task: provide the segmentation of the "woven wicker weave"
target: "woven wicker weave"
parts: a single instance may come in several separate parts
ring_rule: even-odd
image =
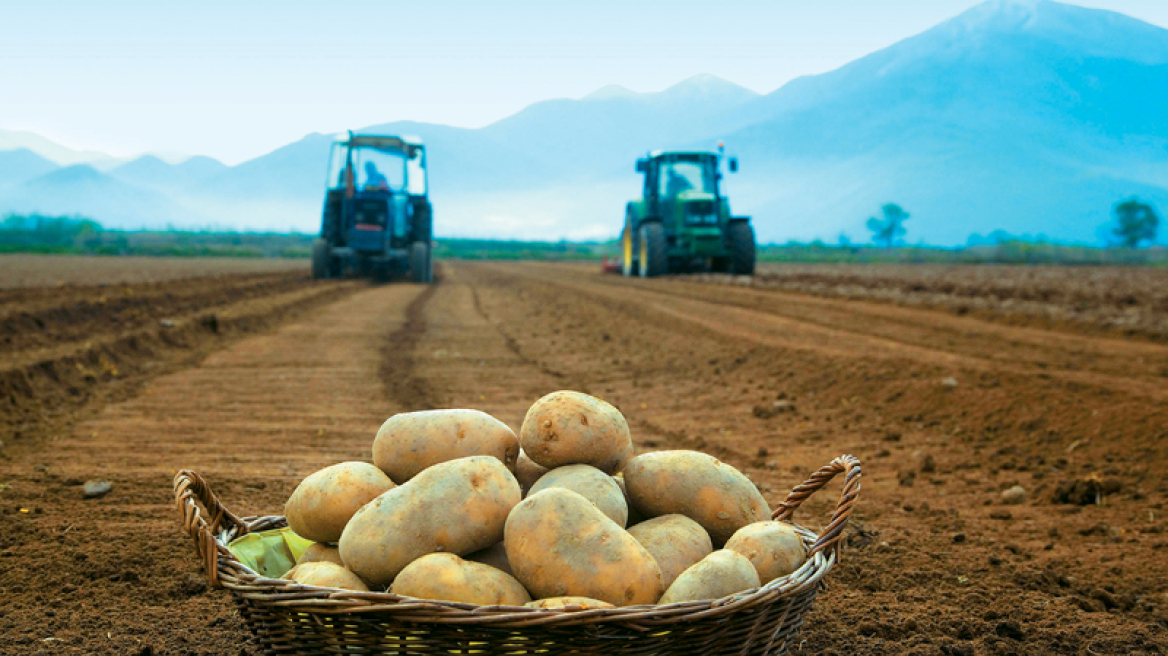
[[[228,588],[266,654],[391,654],[395,655],[450,654],[679,654],[785,654],[822,585],[821,580],[839,558],[839,542],[860,491],[861,466],[857,458],[846,454],[834,460],[792,491],[774,513],[774,520],[787,522],[802,502],[839,473],[846,474],[842,496],[830,522],[819,535],[794,524],[810,550],[807,562],[795,572],[755,589],[718,600],[610,609],[534,609],[418,600],[381,592],[357,592],[315,587],[263,577],[243,565],[224,545],[245,533],[286,526],[283,516],[241,518],[227,511],[199,474],[185,469],[175,476],[174,490],[184,529],[191,536],[212,585]]]

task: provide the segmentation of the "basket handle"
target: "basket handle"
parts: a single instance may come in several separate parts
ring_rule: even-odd
[[[814,473],[802,484],[794,488],[773,513],[772,520],[788,520],[804,500],[820,489],[841,472],[845,473],[844,487],[838,504],[829,524],[825,527],[808,553],[808,557],[819,551],[831,549],[838,555],[838,544],[859,496],[862,472],[860,460],[851,455],[842,455]]]
[[[191,470],[181,470],[176,475],[173,483],[176,505],[180,514],[184,531],[192,538],[197,552],[204,565],[211,587],[221,587],[218,577],[218,557],[220,553],[230,555],[229,551],[217,542],[214,535],[224,529],[235,528],[242,534],[248,532],[247,525],[224,507],[202,476]],[[204,508],[210,519],[210,523],[203,515]]]

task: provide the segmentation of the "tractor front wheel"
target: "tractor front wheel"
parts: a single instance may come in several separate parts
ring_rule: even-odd
[[[731,252],[731,273],[738,275],[753,275],[755,270],[756,254],[755,236],[752,226],[744,221],[731,222],[728,228],[729,245]]]
[[[415,242],[411,245],[408,258],[410,273],[414,282],[419,283],[428,284],[432,282],[433,276],[431,256],[429,245],[424,242]]]
[[[642,226],[640,232],[640,243],[639,272],[641,277],[653,277],[668,274],[668,253],[664,228],[660,223],[652,222]]]
[[[313,280],[317,280],[329,278],[331,273],[331,256],[328,243],[324,238],[319,238],[313,241],[311,256],[311,268]]]

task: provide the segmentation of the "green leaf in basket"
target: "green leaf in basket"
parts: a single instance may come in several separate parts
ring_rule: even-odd
[[[313,542],[296,535],[289,527],[247,534],[229,543],[228,548],[242,563],[260,575],[271,578],[279,578],[293,567],[300,556]]]

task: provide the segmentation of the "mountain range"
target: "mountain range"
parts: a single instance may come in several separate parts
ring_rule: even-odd
[[[658,93],[639,93],[611,85],[582,98],[544,101],[478,130],[407,121],[365,127],[359,131],[419,135],[427,143],[437,235],[539,239],[604,239],[619,232],[624,202],[640,194],[633,161],[653,148],[712,148],[721,140],[741,162],[741,171],[724,181],[735,213],[752,215],[761,241],[866,239],[865,221],[885,203],[896,202],[910,212],[909,241],[945,245],[963,244],[973,232],[1041,233],[1057,240],[1098,243],[1114,202],[1134,195],[1168,212],[1168,31],[1119,14],[1043,0],[990,0],[930,30],[825,74],[797,79],[764,96],[708,74],[691,78]],[[315,134],[232,168],[202,156],[176,163],[151,155],[119,163],[0,131],[0,210],[85,214],[112,226],[213,225],[237,228],[314,231],[318,226],[324,171],[331,135]]]

